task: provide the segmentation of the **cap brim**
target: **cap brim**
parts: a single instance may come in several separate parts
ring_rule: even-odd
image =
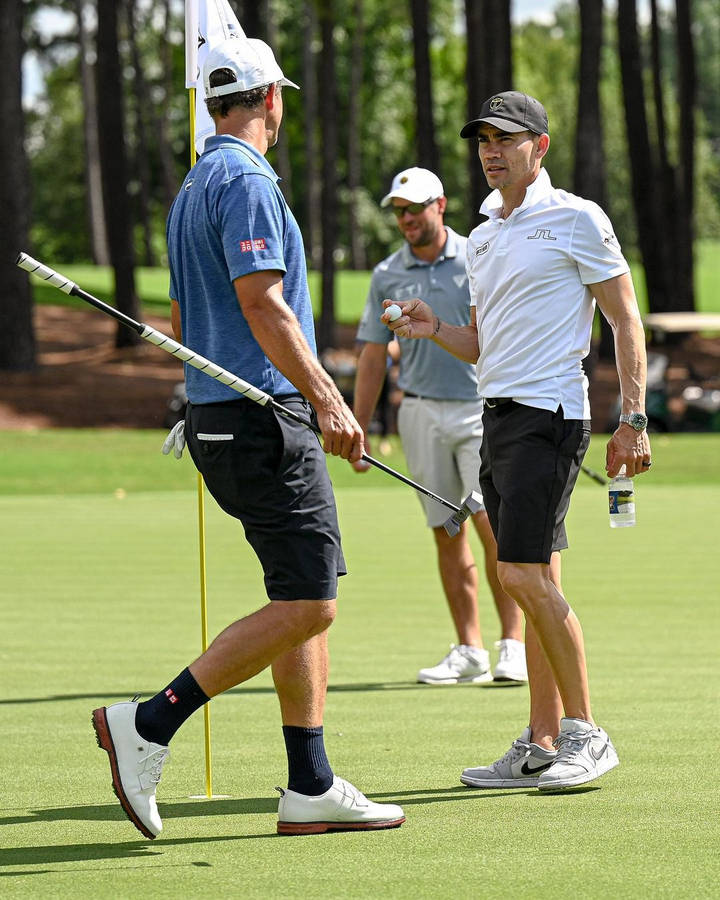
[[[280,81],[281,86],[286,87],[290,87],[295,89],[300,90],[299,85],[284,77]]]
[[[382,207],[387,207],[393,199],[399,199],[404,200],[410,203],[429,203],[440,198],[443,195],[441,194],[436,197],[431,197],[427,195],[424,195],[420,197],[416,194],[409,196],[410,192],[392,191],[381,200],[380,205]]]
[[[497,128],[508,133],[518,133],[524,131],[533,131],[528,127],[500,117],[487,117],[475,119],[469,122],[464,126],[460,133],[461,138],[465,138],[476,137],[479,125],[485,123]]]

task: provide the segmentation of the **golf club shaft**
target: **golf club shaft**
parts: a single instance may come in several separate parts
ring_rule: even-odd
[[[276,402],[271,396],[159,331],[146,324],[138,322],[120,311],[83,290],[75,283],[24,253],[19,253],[16,263],[19,267],[46,281],[66,294],[76,296],[135,331],[145,340],[206,374],[262,406],[269,406],[279,414],[298,423],[322,436],[320,429],[293,411]],[[459,507],[363,452],[361,459],[455,512],[459,511]]]
[[[603,485],[607,485],[606,479],[601,475],[593,470],[589,468],[584,465],[581,465],[581,470],[589,477],[595,481],[599,484]]]

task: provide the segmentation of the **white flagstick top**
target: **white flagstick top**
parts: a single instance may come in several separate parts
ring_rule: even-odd
[[[199,18],[198,0],[185,0],[185,85],[186,89],[197,87],[197,83],[199,79],[198,56]]]
[[[201,155],[204,151],[205,140],[215,134],[215,127],[205,104],[202,71],[204,62],[210,50],[227,38],[235,37],[243,40],[246,36],[227,0],[186,0],[186,88],[196,87],[195,108],[195,130],[194,141],[197,153]],[[194,41],[189,37],[194,34]]]

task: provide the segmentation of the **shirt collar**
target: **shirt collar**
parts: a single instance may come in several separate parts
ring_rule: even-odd
[[[552,185],[548,174],[545,168],[541,167],[537,177],[527,188],[523,202],[512,213],[517,213],[536,204],[550,194],[552,190]],[[488,216],[492,219],[499,219],[503,203],[502,195],[499,190],[493,190],[480,207],[480,213]]]
[[[453,230],[444,225],[446,233],[446,241],[444,246],[440,253],[433,263],[429,263],[419,258],[413,253],[409,244],[405,241],[401,249],[401,256],[403,264],[406,268],[411,268],[417,266],[428,266],[442,261],[445,259],[454,258],[458,255],[459,249],[459,243],[458,236]]]
[[[229,146],[242,151],[249,159],[277,182],[279,177],[267,160],[254,146],[249,143],[231,135],[225,134],[217,134],[206,139],[204,151],[202,155],[205,156],[211,152]]]

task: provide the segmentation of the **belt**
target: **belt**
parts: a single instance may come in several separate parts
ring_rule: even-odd
[[[501,397],[499,398],[484,398],[484,405],[489,408],[494,408],[498,406],[507,404],[512,402],[512,397]]]
[[[418,395],[412,392],[408,391],[403,392],[405,398],[419,399],[424,400],[432,400],[438,398],[433,398],[422,395]]]

